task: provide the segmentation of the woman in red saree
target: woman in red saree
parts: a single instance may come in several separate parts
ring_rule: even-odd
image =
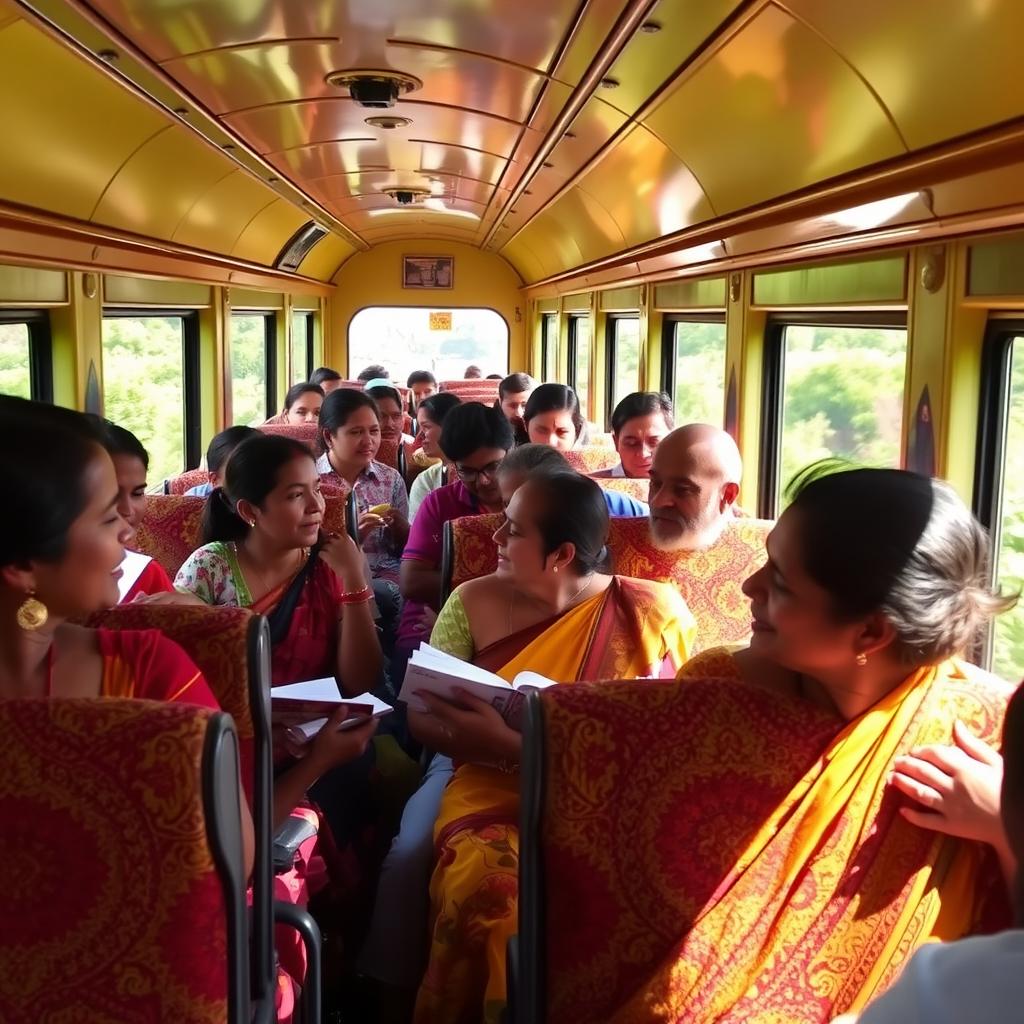
[[[561,701],[556,693],[546,709],[551,755],[545,810],[548,1012],[586,1024],[765,1020],[812,1024],[861,1007],[890,984],[915,948],[930,940],[955,938],[1003,921],[1009,905],[1000,861],[1009,872],[1012,857],[996,814],[953,799],[958,791],[982,792],[987,768],[978,740],[995,744],[1010,686],[958,658],[986,619],[1014,603],[988,587],[985,534],[947,484],[895,470],[859,470],[805,478],[768,540],[768,561],[743,587],[752,601],[753,637],[747,650],[706,652],[685,667],[678,685],[629,700],[630,688],[613,683]],[[600,736],[608,721],[627,723],[607,771],[618,770],[621,781],[599,806],[579,798],[577,766],[600,754],[586,736]]]
[[[532,670],[562,683],[613,675],[625,677],[672,677],[687,657],[696,632],[693,619],[678,593],[669,586],[602,573],[609,520],[603,495],[594,482],[570,472],[531,479],[515,492],[498,533],[499,567],[495,574],[458,587],[440,614],[431,640],[449,652],[493,671],[510,683],[519,671]],[[499,1020],[505,1004],[505,946],[516,925],[520,733],[486,702],[464,695],[454,704],[424,693],[421,711],[410,709],[410,722],[425,744],[452,757],[458,766],[445,792],[435,830],[437,860],[430,886],[433,922],[429,964],[417,999],[415,1019],[422,1024]]]

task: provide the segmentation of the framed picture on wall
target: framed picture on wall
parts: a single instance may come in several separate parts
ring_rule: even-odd
[[[403,256],[402,275],[402,287],[410,289],[451,289],[453,285],[453,272],[454,258],[450,256]]]

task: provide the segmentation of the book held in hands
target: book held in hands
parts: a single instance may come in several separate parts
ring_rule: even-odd
[[[335,678],[326,678],[271,687],[271,712],[273,725],[288,729],[289,736],[295,743],[303,743],[316,735],[339,706],[347,707],[349,717],[338,726],[340,730],[351,729],[365,723],[368,718],[380,718],[392,711],[394,707],[366,692],[354,698],[342,698]]]

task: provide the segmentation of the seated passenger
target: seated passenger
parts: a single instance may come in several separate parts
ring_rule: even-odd
[[[182,649],[157,630],[90,629],[73,623],[116,604],[124,546],[134,531],[121,514],[123,489],[106,448],[110,436],[120,437],[106,422],[63,408],[0,395],[0,429],[10,438],[30,432],[33,445],[0,445],[0,474],[9,491],[0,511],[0,633],[0,698],[85,697],[135,698],[184,703],[220,710],[201,672]],[[247,804],[242,802],[246,865],[252,864],[252,827]]]
[[[826,1022],[891,983],[914,948],[933,939],[949,940],[1007,920],[1007,900],[996,853],[1009,854],[996,810],[980,816],[964,841],[942,833],[957,830],[936,813],[925,829],[902,812],[906,801],[891,780],[910,752],[972,733],[992,742],[1010,693],[1007,684],[958,658],[989,618],[1015,604],[989,587],[986,535],[948,484],[899,470],[851,470],[824,476],[813,466],[791,485],[792,500],[768,539],[768,562],[743,585],[752,602],[753,638],[745,651],[706,651],[683,669],[683,687],[703,686],[704,705],[693,729],[650,751],[652,773],[661,759],[691,758],[673,768],[673,787],[683,795],[717,784],[720,806],[736,808],[734,816],[692,817],[677,853],[679,882],[663,895],[663,921],[644,920],[652,940],[638,961],[621,967],[595,1005],[581,1006],[578,1019],[622,1023],[649,1020],[652,999],[662,1019],[700,1022],[763,1019]],[[594,990],[567,955],[560,966],[560,997],[591,1004]],[[602,932],[614,949],[617,917]],[[658,888],[648,894],[647,907],[659,902]],[[732,764],[723,783],[722,757]],[[580,862],[581,879],[592,868]]]
[[[672,677],[686,660],[694,639],[694,620],[677,592],[671,586],[605,574],[609,518],[599,486],[588,478],[573,473],[531,478],[514,495],[495,539],[499,547],[498,569],[493,575],[470,581],[456,589],[440,614],[431,636],[433,646],[497,673],[510,683],[519,671],[530,670],[562,683],[607,678]],[[487,702],[463,693],[455,703],[421,693],[426,711],[409,710],[410,727],[425,746],[447,755],[459,765],[443,794],[436,830],[437,861],[430,884],[432,940],[429,963],[416,1003],[416,1022],[499,1021],[505,1000],[505,952],[508,938],[516,931],[520,734]]]
[[[596,477],[608,477],[648,479],[654,454],[659,444],[674,428],[671,402],[667,394],[654,392],[638,392],[629,395],[618,403],[612,415],[612,433],[616,450],[620,457],[620,464],[616,467],[591,474]]]
[[[318,420],[320,409],[324,400],[325,392],[319,385],[305,382],[293,385],[287,392],[284,403],[284,407],[276,422],[295,425],[306,424],[315,424]]]
[[[414,437],[403,432],[403,428],[405,416],[400,393],[388,380],[372,380],[366,383],[365,391],[376,401],[379,416],[381,441],[399,444],[413,444]]]
[[[1000,810],[1009,849],[1016,859],[1015,896],[1015,928],[990,936],[970,938],[947,944],[928,944],[916,952],[891,989],[868,1006],[859,1018],[852,1014],[841,1019],[849,1024],[858,1019],[861,1024],[957,1024],[966,1020],[976,1024],[1002,1024],[1018,1014],[1024,1002],[1024,687],[1019,687],[1009,704],[1004,722],[1002,757],[957,724],[962,733],[955,747],[934,747],[932,753],[950,759],[938,774],[940,800],[963,806],[971,811],[976,803],[972,793],[980,783],[979,772],[986,772],[991,777],[987,795],[1000,801]],[[933,806],[925,814],[949,817],[949,811]],[[998,774],[1002,773],[1001,800],[998,785]],[[963,767],[949,775],[952,766]]]
[[[422,459],[433,460],[413,481],[409,494],[409,523],[414,522],[417,511],[426,495],[442,486],[446,464],[440,445],[440,436],[443,422],[449,411],[462,403],[455,394],[443,393],[427,397],[417,407],[417,418],[422,445],[417,454],[423,452]]]
[[[499,385],[497,405],[512,425],[516,435],[517,445],[528,442],[524,418],[527,403],[537,383],[526,373],[514,373],[504,378]]]
[[[379,364],[372,364],[361,371],[357,376],[356,380],[364,384],[372,380],[379,379],[390,380],[390,376],[385,367]]]
[[[126,542],[133,542],[147,505],[146,491],[149,460],[148,452],[135,435],[126,429],[99,417],[88,415],[91,426],[113,462],[118,488],[117,511],[132,531]],[[172,592],[171,580],[161,565],[149,556],[135,550],[126,550],[118,579],[119,603],[128,603],[141,596]]]
[[[324,483],[346,495],[354,488],[359,512],[358,531],[374,577],[397,583],[401,553],[409,533],[407,494],[403,480],[396,470],[374,460],[382,438],[377,405],[369,394],[349,389],[338,389],[325,400],[320,417],[320,433],[324,452],[317,461],[316,467]]]
[[[437,393],[438,389],[438,384],[434,374],[429,371],[420,370],[412,372],[407,379],[407,386],[409,390],[410,406],[410,413],[415,417],[420,404],[425,399]]]
[[[446,458],[452,464],[457,480],[431,492],[421,502],[402,557],[400,585],[404,600],[392,673],[397,683],[403,679],[405,662],[421,640],[427,640],[440,601],[443,524],[449,520],[482,512],[501,511],[503,506],[497,480],[497,468],[513,444],[511,427],[499,411],[474,402],[466,402],[452,409],[445,416],[441,431],[440,446]]]
[[[209,474],[208,482],[194,486],[185,491],[186,496],[206,497],[217,487],[223,486],[224,480],[223,473],[228,457],[242,441],[257,433],[256,429],[243,425],[235,425],[224,430],[214,436],[207,449],[206,458],[206,467]]]
[[[324,393],[324,396],[339,388],[343,379],[339,372],[328,367],[322,366],[314,370],[310,377],[309,382],[320,386]]]
[[[464,379],[483,379],[483,374],[481,368],[475,365],[471,364],[466,369],[464,373]]]
[[[547,383],[537,386],[530,396],[524,412],[524,422],[529,442],[546,445],[565,451],[575,448],[579,442],[586,423],[580,411],[577,397],[573,389],[563,384]]]
[[[505,505],[511,500],[511,496],[527,479],[537,475],[549,475],[555,473],[575,473],[559,450],[545,445],[525,444],[515,449],[507,455],[499,470],[499,483]],[[649,507],[622,492],[601,489],[610,516],[635,518],[649,515]]]

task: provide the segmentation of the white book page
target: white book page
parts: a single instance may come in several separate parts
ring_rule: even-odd
[[[118,603],[123,602],[131,588],[138,580],[147,566],[152,560],[150,556],[137,552],[126,550],[124,559],[120,565],[123,575],[117,580],[119,593]]]
[[[339,727],[339,731],[355,728],[363,724],[370,718],[380,718],[392,712],[393,706],[377,698],[368,692],[357,697],[342,699],[336,702],[340,705],[349,705],[372,708],[370,715],[357,715],[345,720]],[[288,730],[293,739],[299,743],[309,739],[318,734],[328,721],[327,717],[321,717],[307,722],[292,726]]]
[[[524,671],[517,674],[512,684],[515,689],[524,692],[528,692],[543,689],[557,684],[556,681],[551,680],[533,671]]]
[[[344,701],[334,677],[312,680],[271,687],[271,697],[308,701],[323,701],[340,703]]]

